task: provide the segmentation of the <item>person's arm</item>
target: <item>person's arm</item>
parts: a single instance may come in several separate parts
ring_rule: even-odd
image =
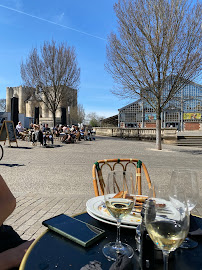
[[[4,224],[3,223],[10,214],[12,213],[16,206],[16,200],[15,198],[8,187],[1,175],[0,176],[0,214],[0,225]]]
[[[25,253],[34,240],[30,241],[28,241],[20,245],[15,248],[10,249],[5,251],[1,253],[0,254],[0,269],[3,270],[7,270],[12,268],[17,267],[19,266]]]

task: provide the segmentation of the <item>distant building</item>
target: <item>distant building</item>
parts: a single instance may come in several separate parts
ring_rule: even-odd
[[[22,86],[18,86],[20,87],[7,87],[6,90],[6,112],[9,113],[11,112],[11,98],[15,97],[18,98],[18,108],[19,114],[23,114],[27,117],[34,119],[35,109],[37,106],[39,109],[39,123],[47,123],[51,126],[53,126],[53,121],[52,114],[48,109],[44,102],[39,98],[33,98],[33,96],[30,96],[29,92],[27,88]],[[62,111],[66,111],[66,115],[67,123],[71,118],[71,122],[74,122],[75,111],[77,111],[77,90],[69,88],[67,88],[68,96],[67,94],[67,99],[64,98],[61,102],[61,103],[56,112],[56,121],[57,123],[61,123]],[[71,99],[68,99],[69,96],[71,96]],[[68,112],[68,108],[70,109]],[[71,116],[71,112],[72,110],[72,114]],[[74,115],[73,117],[73,113],[74,111]],[[63,109],[65,108],[66,110]]]
[[[114,126],[112,127],[117,127],[118,125],[118,115],[114,115],[114,116],[109,117],[102,120],[101,123],[101,127],[103,126],[105,127],[110,126],[110,127]]]
[[[175,127],[179,130],[202,130],[202,85],[191,82],[181,90],[167,103],[161,115],[161,119],[162,127]],[[140,99],[118,110],[119,112],[118,127],[132,127],[136,128],[141,127],[156,128],[156,114],[153,108],[149,105],[147,101]],[[169,91],[169,82],[164,91],[163,99],[167,91]]]

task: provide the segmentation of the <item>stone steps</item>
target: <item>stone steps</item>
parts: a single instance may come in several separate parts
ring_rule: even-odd
[[[191,136],[178,136],[177,139],[177,143],[176,141],[177,146],[189,146],[202,147],[202,136],[193,136],[189,135]]]

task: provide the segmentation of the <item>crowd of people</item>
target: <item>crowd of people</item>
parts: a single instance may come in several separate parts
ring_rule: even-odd
[[[57,125],[53,128],[52,129],[47,125],[49,124],[43,124],[39,125],[31,123],[29,129],[27,130],[23,127],[21,122],[18,122],[18,124],[16,127],[16,131],[17,137],[23,140],[27,137],[29,138],[29,139],[32,143],[34,145],[38,142],[43,146],[47,146],[47,141],[49,141],[53,144],[54,137],[60,137],[62,143],[74,143],[77,141],[81,141],[81,139],[88,140],[95,140],[95,132],[90,127],[86,127],[82,126],[79,129],[79,126],[71,125],[73,126],[63,125]]]

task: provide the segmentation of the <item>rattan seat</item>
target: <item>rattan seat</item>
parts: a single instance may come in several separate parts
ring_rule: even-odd
[[[149,189],[151,186],[151,181],[149,175],[149,174],[145,165],[141,160],[135,159],[130,158],[128,159],[106,159],[95,162],[92,169],[93,183],[95,195],[96,196],[104,195],[104,187],[105,185],[104,178],[106,179],[103,172],[106,168],[107,166],[108,171],[121,170],[125,171],[129,169],[130,166],[130,170],[133,169],[134,175],[136,180],[135,183],[136,194],[141,195],[142,195],[142,172],[143,170]]]

